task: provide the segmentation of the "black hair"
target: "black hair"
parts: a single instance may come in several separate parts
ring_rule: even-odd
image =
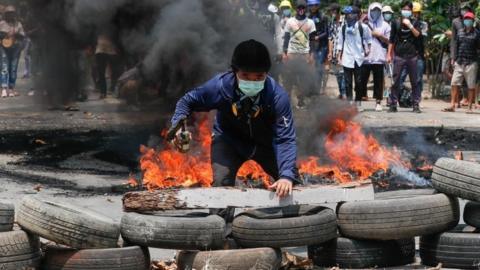
[[[357,8],[361,9],[362,4],[362,0],[352,0],[351,2],[351,6],[357,7]]]
[[[338,13],[340,12],[341,6],[337,3],[332,3],[331,5],[330,3],[329,10],[332,11],[336,11]]]
[[[407,1],[403,1],[401,5],[401,8],[408,6],[410,9],[413,9],[413,3],[411,1],[405,0]]]
[[[236,72],[240,70],[250,72],[267,72],[270,70],[271,66],[270,54],[266,46],[262,43],[252,39],[244,41],[237,45],[235,49],[232,57],[231,64],[232,69]]]

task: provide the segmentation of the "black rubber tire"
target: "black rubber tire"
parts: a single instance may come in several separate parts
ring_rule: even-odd
[[[84,208],[72,205],[64,201],[58,201],[53,199],[34,196],[27,196],[22,199],[17,210],[17,222],[21,227],[27,231],[57,243],[66,245],[70,247],[79,249],[102,248],[113,248],[118,246],[118,241],[120,233],[120,229],[118,223],[102,215]]]
[[[5,270],[9,270],[30,269],[30,267],[34,268],[39,266],[41,257],[40,248],[40,242],[38,237],[30,235],[23,231],[19,230],[15,231],[5,232],[0,233],[0,269]]]
[[[208,269],[216,269],[241,270],[259,269],[260,270],[273,270],[279,268],[282,260],[282,256],[280,251],[272,248],[256,248],[254,249],[249,249],[227,250],[197,252],[195,251],[181,251],[177,256],[177,264],[179,270],[196,269]]]
[[[150,259],[148,249],[135,246],[121,248],[101,249],[92,249],[78,250],[54,246],[50,246],[46,248],[41,265],[41,270],[82,270],[86,269],[91,270],[106,270],[110,269],[115,270],[148,270],[150,265]]]
[[[9,203],[4,202],[0,202],[0,232],[2,232],[11,231],[13,227],[14,221],[14,205]]]
[[[337,212],[338,224],[342,235],[351,238],[375,240],[387,240],[408,239],[412,237],[441,232],[454,228],[459,223],[459,204],[458,199],[449,197],[444,194],[419,196],[412,198],[352,202],[343,203],[338,207]]]
[[[463,218],[464,218],[465,223],[471,226],[476,228],[480,228],[480,203],[474,202],[467,202],[465,206]]]
[[[375,193],[375,200],[386,199],[394,199],[409,198],[418,196],[429,195],[433,195],[437,193],[438,192],[434,189],[410,189],[406,190],[400,190],[383,192]]]
[[[131,244],[142,246],[170,249],[192,249],[205,250],[222,248],[225,237],[225,220],[216,215],[212,215],[196,213],[195,215],[175,216],[145,215],[134,213],[125,213],[122,218],[121,223],[121,233],[124,240]]]
[[[415,242],[414,238],[403,240],[377,241],[371,240],[357,240],[340,237],[321,245],[308,247],[308,256],[316,266],[325,267],[331,267],[338,266],[342,268],[371,268],[397,266],[413,263],[415,258]]]
[[[439,234],[423,236],[420,239],[420,256],[422,260],[422,264],[430,266],[437,266],[440,262],[444,268],[467,269],[479,269],[480,261],[480,233],[476,232],[462,232],[459,229]]]
[[[270,247],[275,248],[314,245],[326,242],[337,237],[337,226],[335,214],[332,209],[321,207],[303,207],[299,208],[295,206],[291,207],[248,211],[236,217],[233,222],[232,227],[232,235],[235,240],[240,246],[249,248],[262,247]],[[297,211],[292,211],[292,209],[297,209]]]
[[[440,158],[435,164],[432,175],[432,184],[434,188],[443,193],[453,196],[469,200],[480,202],[480,164],[472,162],[445,158]]]

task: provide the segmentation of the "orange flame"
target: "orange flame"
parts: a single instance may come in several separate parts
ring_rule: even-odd
[[[390,150],[380,144],[373,136],[364,134],[359,124],[352,121],[338,119],[333,122],[332,127],[326,138],[325,144],[326,156],[332,161],[332,165],[319,165],[319,157],[311,156],[299,161],[299,172],[304,175],[319,176],[324,176],[339,182],[346,182],[366,179],[379,170],[386,170],[393,164],[409,167],[409,164],[401,159],[401,154],[396,149]],[[140,151],[142,155],[140,162],[140,167],[143,173],[143,183],[149,190],[173,187],[185,187],[198,186],[207,187],[211,186],[213,177],[210,161],[211,134],[208,114],[199,114],[200,116],[197,122],[196,131],[192,134],[199,134],[193,138],[195,146],[189,154],[183,154],[173,149],[167,148],[159,151],[152,148],[141,146]],[[265,186],[270,185],[270,178],[259,165],[253,161],[246,161],[237,173],[237,177],[242,180],[254,179],[262,181]]]
[[[409,167],[408,164],[401,159],[401,154],[396,149],[390,150],[383,146],[371,135],[365,135],[362,131],[360,124],[350,121],[338,119],[333,122],[332,127],[325,140],[325,146],[326,154],[333,163],[332,165],[324,166],[318,165],[319,157],[309,157],[305,160],[300,161],[299,166],[299,170],[301,174],[308,174],[314,176],[325,175],[340,182],[348,182],[354,180],[365,180],[378,170],[387,170],[393,164]]]

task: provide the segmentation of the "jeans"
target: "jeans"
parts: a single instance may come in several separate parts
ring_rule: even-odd
[[[355,63],[355,67],[354,68],[350,68],[344,67],[344,76],[346,93],[348,100],[352,101],[353,97],[353,83],[355,83],[355,101],[361,101],[363,96],[362,97],[361,90],[361,67],[356,64],[358,63]]]
[[[24,61],[25,61],[23,77],[29,77],[31,73],[32,60],[31,53],[32,47],[32,43],[31,39],[27,37],[24,42],[25,42],[24,49]]]
[[[318,83],[321,87],[323,92],[324,79],[325,63],[328,51],[328,47],[320,47],[319,50],[314,53],[315,63],[316,70],[319,77],[318,78]]]
[[[1,87],[4,88],[14,89],[16,84],[17,76],[17,72],[19,61],[21,51],[21,47],[17,45],[12,46],[14,47],[8,48],[0,48],[1,60],[1,76],[0,74]]]
[[[361,83],[362,87],[361,94],[363,96],[367,96],[367,86],[370,73],[373,73],[374,85],[374,97],[377,102],[383,100],[384,80],[384,64],[363,64],[362,67]]]
[[[393,64],[393,77],[394,83],[392,87],[391,94],[391,106],[397,106],[399,98],[401,82],[401,74],[403,69],[407,70],[411,82],[412,94],[412,102],[414,106],[418,106],[420,102],[420,93],[417,82],[417,57],[406,58],[398,57],[400,56],[395,56]]]
[[[423,76],[425,68],[425,62],[422,58],[418,58],[417,61],[417,86],[421,96],[421,94],[423,90]],[[403,69],[401,75],[401,85],[403,85],[405,83],[407,75],[407,70],[405,69]],[[399,97],[403,96],[402,95],[401,91],[399,94]]]

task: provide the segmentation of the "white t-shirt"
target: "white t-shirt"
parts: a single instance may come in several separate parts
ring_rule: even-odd
[[[310,51],[310,44],[309,35],[316,31],[315,23],[311,19],[307,18],[303,20],[298,20],[294,17],[287,19],[285,28],[285,32],[290,33],[290,40],[288,46],[288,53],[301,54],[308,54]]]

